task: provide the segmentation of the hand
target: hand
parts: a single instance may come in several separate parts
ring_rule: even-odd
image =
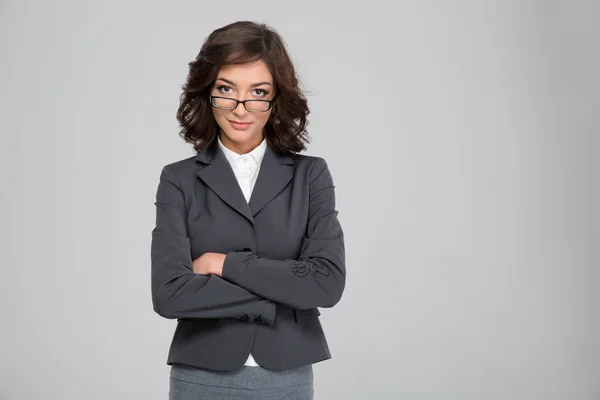
[[[226,254],[218,253],[208,252],[193,261],[193,272],[197,274],[207,275],[212,274],[221,277]]]

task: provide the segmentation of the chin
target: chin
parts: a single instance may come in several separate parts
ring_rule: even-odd
[[[253,141],[260,137],[261,137],[260,133],[254,132],[245,132],[235,131],[231,132],[231,130],[223,130],[224,134],[232,141],[238,143],[244,143]]]

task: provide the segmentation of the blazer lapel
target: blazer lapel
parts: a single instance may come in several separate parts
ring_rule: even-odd
[[[293,160],[289,157],[279,156],[268,146],[267,146],[260,168],[259,173],[249,203],[251,215],[254,216],[263,208],[278,194],[282,191],[293,177]]]
[[[208,145],[196,156],[196,160],[208,165],[197,172],[198,177],[216,194],[227,204],[249,220],[254,225],[254,221],[247,202],[239,185],[230,164],[218,146],[212,146]]]

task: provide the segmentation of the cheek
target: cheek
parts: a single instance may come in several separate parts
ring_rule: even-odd
[[[269,119],[271,113],[270,111],[266,113],[261,113],[261,114],[257,119],[258,124],[262,127],[261,128],[265,126]]]
[[[215,119],[215,120],[219,121],[220,118],[222,118],[222,111],[214,108],[213,106],[212,108],[212,112]]]

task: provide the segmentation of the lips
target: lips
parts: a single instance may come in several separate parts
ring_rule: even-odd
[[[250,126],[253,123],[249,122],[239,122],[228,120],[233,129],[238,130],[247,130]]]

